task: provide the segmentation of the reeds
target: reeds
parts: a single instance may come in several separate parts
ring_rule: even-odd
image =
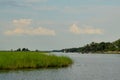
[[[17,52],[3,51],[5,52],[0,52],[0,68],[1,70],[6,69],[19,69],[34,68],[45,68],[56,67],[54,68],[62,67],[66,67],[70,65],[71,63],[72,65],[72,61],[69,57],[61,56],[49,55],[45,53],[37,52]]]

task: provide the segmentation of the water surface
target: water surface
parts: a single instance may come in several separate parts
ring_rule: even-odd
[[[57,55],[65,55],[71,57],[73,59],[74,63],[72,66],[66,68],[50,69],[37,69],[25,70],[9,71],[0,71],[0,80],[120,80],[120,55],[118,54],[85,54],[69,53],[65,53],[67,54],[61,53],[54,53]]]

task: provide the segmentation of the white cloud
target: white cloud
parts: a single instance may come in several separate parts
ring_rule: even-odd
[[[16,19],[12,21],[13,25],[17,26],[18,27],[22,27],[30,25],[32,23],[32,19],[22,19],[16,20]]]
[[[41,27],[37,27],[39,28],[16,28],[12,30],[9,30],[4,33],[7,35],[50,35],[54,36],[55,35],[55,31],[53,30]]]
[[[83,25],[85,26],[82,26],[86,28],[81,28],[76,25],[77,24],[73,24],[70,28],[70,32],[74,33],[75,34],[103,34],[103,30],[101,29],[95,28],[90,27],[92,26]]]
[[[81,33],[80,32],[80,30],[76,24],[73,24],[70,28],[70,32],[77,34]]]
[[[54,36],[55,35],[55,31],[47,28],[41,27],[34,28],[28,25],[32,24],[32,20],[30,19],[22,19],[16,20],[16,19],[12,21],[13,25],[15,25],[13,29],[5,31],[4,34],[7,35],[50,35]]]

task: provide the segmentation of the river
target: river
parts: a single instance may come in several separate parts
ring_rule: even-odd
[[[55,53],[53,54],[59,55],[63,55],[68,56],[73,59],[74,63],[74,64],[66,68],[47,69],[37,69],[21,70],[4,71],[0,71],[0,80],[120,80],[120,55],[118,54],[86,54],[70,53]]]

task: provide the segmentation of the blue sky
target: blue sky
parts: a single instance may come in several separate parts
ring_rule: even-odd
[[[120,38],[120,9],[120,0],[0,0],[0,50],[7,50],[21,48],[25,47],[33,50],[37,49],[42,50],[63,49],[64,48],[79,47],[94,41],[94,42],[109,41],[111,42]]]

